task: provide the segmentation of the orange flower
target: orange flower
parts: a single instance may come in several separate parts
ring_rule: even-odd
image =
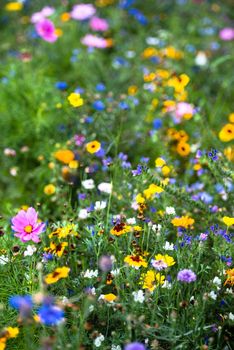
[[[176,149],[178,154],[183,157],[186,157],[190,152],[190,145],[187,143],[183,141],[180,141],[178,144]]]
[[[60,161],[66,164],[68,164],[72,161],[74,160],[75,156],[73,152],[67,149],[63,149],[65,150],[58,150],[54,155],[55,158]]]
[[[183,216],[179,218],[175,218],[170,222],[174,225],[172,226],[179,227],[183,227],[187,229],[188,227],[193,225],[195,221],[191,218],[187,216]]]
[[[229,285],[233,286],[234,284],[234,268],[230,269],[225,271],[225,272],[228,276],[228,277],[225,282],[224,285],[228,284]]]

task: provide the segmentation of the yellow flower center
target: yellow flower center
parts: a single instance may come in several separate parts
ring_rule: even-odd
[[[24,227],[24,231],[27,233],[31,233],[33,228],[32,225],[28,225]]]

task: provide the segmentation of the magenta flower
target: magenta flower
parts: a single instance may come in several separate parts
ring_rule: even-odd
[[[53,22],[47,19],[41,19],[40,21],[36,23],[35,28],[37,33],[40,37],[46,41],[51,42],[53,42],[57,40],[57,36],[55,33],[55,28]]]
[[[107,21],[104,19],[96,17],[93,17],[90,21],[89,26],[90,24],[91,29],[95,31],[104,31],[108,30],[109,26]]]
[[[103,38],[90,34],[86,34],[81,40],[82,44],[83,44],[89,47],[102,48],[106,48],[107,46],[107,41]]]
[[[228,27],[226,27],[222,29],[219,33],[219,35],[220,39],[226,41],[230,41],[234,39],[234,28]]]
[[[11,223],[12,221],[12,228],[14,232],[15,230],[15,236],[21,239],[22,242],[26,242],[31,240],[37,244],[40,240],[38,236],[44,231],[45,231],[46,224],[42,222],[38,222],[38,215],[35,209],[31,207],[26,210],[28,211],[20,210],[16,216],[12,218]]]
[[[91,4],[81,4],[73,6],[72,10],[70,14],[73,19],[82,21],[88,19],[94,15],[96,11],[95,7]]]

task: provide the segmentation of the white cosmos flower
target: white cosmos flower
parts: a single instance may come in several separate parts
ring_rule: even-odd
[[[111,193],[112,189],[112,185],[111,183],[103,182],[99,184],[98,187],[99,191],[109,194]]]
[[[94,180],[92,179],[88,179],[86,180],[85,180],[81,182],[83,187],[86,189],[93,189],[95,187]]]

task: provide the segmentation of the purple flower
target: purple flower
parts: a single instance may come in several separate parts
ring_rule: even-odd
[[[234,39],[234,28],[228,27],[226,27],[222,29],[219,33],[219,35],[220,39],[226,41],[230,41]]]
[[[125,346],[124,350],[146,350],[145,346],[141,343],[137,342],[133,342],[135,343],[131,343]]]
[[[179,271],[179,272],[177,276],[177,280],[183,282],[190,283],[196,281],[196,275],[192,270],[188,269],[186,269]]]
[[[16,216],[12,218],[11,223],[12,221],[12,228],[14,232],[15,230],[15,236],[21,239],[22,242],[26,242],[31,240],[37,244],[40,240],[38,236],[43,232],[45,231],[46,224],[42,222],[38,222],[38,215],[35,209],[31,207],[26,210],[28,211],[20,210],[19,212]]]
[[[99,267],[103,272],[107,272],[111,270],[112,268],[112,260],[110,256],[104,256],[103,254],[99,260]]]

